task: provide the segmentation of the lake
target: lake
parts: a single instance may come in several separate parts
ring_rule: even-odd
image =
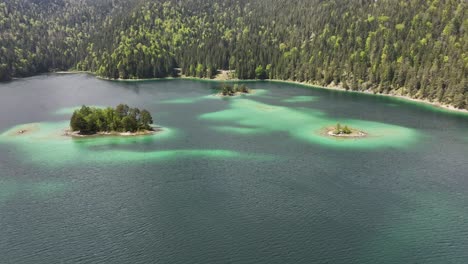
[[[165,80],[134,82],[116,82],[100,80],[86,74],[68,75],[50,74],[0,84],[0,254],[2,263],[364,263],[468,263],[468,114],[453,113],[425,105],[388,97],[319,89],[277,82],[244,82],[256,93],[233,98],[215,97],[218,82],[189,80]],[[163,132],[150,136],[73,139],[62,136],[73,110],[83,104],[100,107],[115,106],[120,103],[149,110],[156,124],[164,128]],[[369,132],[368,137],[359,139],[339,139],[325,136],[320,131],[339,122]],[[23,136],[15,132],[22,129],[28,130]]]

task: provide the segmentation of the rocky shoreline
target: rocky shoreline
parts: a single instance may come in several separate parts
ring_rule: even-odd
[[[361,91],[362,90],[354,91],[345,89],[342,84],[336,84],[332,83],[326,86],[311,82],[304,82],[289,80],[270,79],[266,79],[261,81],[269,82],[284,83],[296,84],[310,87],[315,88],[337,90],[345,92],[350,92],[368,94],[380,96],[386,96],[399,99],[404,100],[410,101],[431,106],[435,108],[439,108],[447,111],[468,114],[468,109],[463,109],[457,108],[451,105],[430,101],[426,99],[422,99],[414,98],[409,96],[392,93],[375,93],[369,90]],[[199,80],[219,82],[220,81],[258,81],[260,80],[250,79],[248,80],[233,78],[229,75],[232,75],[232,71],[226,71],[220,70],[222,77],[218,77],[218,75],[211,79],[207,78],[191,77],[186,76],[172,77],[155,78],[139,79],[115,79],[103,77],[96,74],[92,72],[84,71],[68,71],[54,72],[56,73],[63,74],[84,73],[94,75],[96,78],[105,80],[114,81],[132,82],[171,79],[180,79]]]
[[[222,92],[215,94],[214,96],[226,98],[239,96],[244,95],[250,95],[255,93],[254,90],[248,90],[250,91],[246,93],[244,92],[236,92],[233,94],[224,95]]]
[[[162,131],[162,129],[160,128],[155,128],[151,130],[145,130],[134,132],[118,132],[114,131],[108,132],[99,132],[92,134],[81,134],[80,131],[72,131],[68,129],[64,131],[66,132],[62,135],[67,136],[79,138],[91,137],[112,136],[121,136],[125,137],[132,136],[138,136],[151,135]]]
[[[351,132],[351,133],[348,134],[344,133],[336,133],[336,128],[334,127],[328,127],[325,129],[323,134],[327,136],[339,138],[351,139],[360,138],[364,138],[368,136],[369,135],[365,132],[352,128],[350,128]]]

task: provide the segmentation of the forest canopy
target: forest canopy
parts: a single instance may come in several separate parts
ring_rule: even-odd
[[[323,0],[210,0],[46,0],[41,1],[11,0],[0,3],[0,81],[49,71],[68,70],[88,71],[104,77],[128,79],[173,76],[175,68],[180,68],[183,75],[212,78],[218,69],[232,70],[239,79],[275,79],[299,81],[325,86],[340,85],[346,89],[403,95],[452,105],[456,107],[468,109],[468,21],[466,0],[361,0],[357,1]]]
[[[141,110],[137,108],[130,108],[128,105],[120,104],[114,109],[110,107],[104,109],[93,107],[89,107],[84,105],[79,109],[74,111],[70,121],[70,126],[72,131],[79,131],[80,134],[94,134],[98,132],[132,132],[152,130],[151,124],[153,124],[153,119],[150,113],[146,110]]]

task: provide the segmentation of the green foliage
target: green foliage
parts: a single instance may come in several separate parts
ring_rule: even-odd
[[[261,80],[266,78],[267,76],[266,77],[266,72],[264,68],[262,68],[264,67],[260,65],[255,69],[255,73],[256,79],[261,79]]]
[[[336,125],[334,130],[334,134],[340,134],[341,132],[341,126],[338,122],[337,125]]]
[[[239,85],[237,84],[231,85],[223,83],[221,87],[221,94],[224,96],[233,96],[237,93],[242,93],[247,94],[245,93],[250,93],[250,91],[246,85],[244,84]]]
[[[436,0],[378,0],[349,1],[293,0],[286,5],[279,0],[226,1],[180,0],[50,0],[38,1],[10,0],[3,3],[0,9],[0,81],[51,71],[72,69],[89,71],[108,78],[144,78],[174,76],[174,68],[180,68],[183,75],[212,79],[218,69],[234,70],[236,77],[242,79],[279,79],[313,83],[321,85],[340,84],[352,90],[368,90],[378,93],[396,92],[403,95],[436,101],[468,109],[468,92],[466,86],[468,71],[467,0],[440,1]]]
[[[142,110],[140,114],[139,124],[140,128],[141,129],[143,129],[147,130],[151,129],[150,124],[153,124],[153,120],[151,114],[146,110]]]
[[[6,81],[11,79],[11,77],[8,72],[8,65],[3,63],[1,64],[0,65],[0,81]]]
[[[89,107],[83,105],[79,110],[75,110],[70,121],[70,126],[72,131],[80,131],[81,134],[93,134],[97,132],[135,132],[141,130],[151,130],[151,124],[153,124],[153,120],[151,114],[146,110],[140,110],[137,108],[131,108],[124,104],[120,104],[114,109],[109,107],[104,109]]]
[[[345,126],[342,130],[343,133],[346,134],[351,134],[352,133],[351,129],[348,128],[348,126]]]
[[[351,134],[352,132],[352,131],[346,124],[344,127],[339,123],[338,122],[333,131],[333,133],[337,135],[342,134]]]

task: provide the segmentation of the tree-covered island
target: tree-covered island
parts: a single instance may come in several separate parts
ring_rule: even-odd
[[[237,84],[231,85],[227,84],[223,83],[225,84],[222,84],[220,89],[220,93],[217,94],[220,96],[234,96],[244,94],[249,94],[253,91],[244,84],[239,85]]]
[[[79,109],[74,111],[70,121],[71,135],[79,136],[80,135],[112,134],[139,135],[153,133],[154,131],[151,125],[153,123],[153,119],[150,113],[146,109],[141,110],[137,108],[131,108],[125,104],[119,104],[115,109],[110,107],[104,108],[89,107],[84,105]]]

